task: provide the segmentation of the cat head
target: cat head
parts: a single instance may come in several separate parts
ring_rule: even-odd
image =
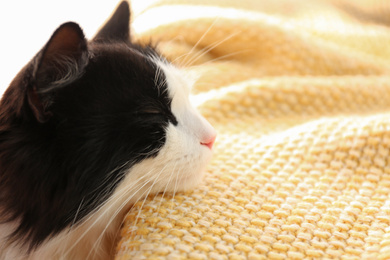
[[[12,237],[27,239],[33,248],[49,237],[82,220],[114,196],[122,198],[120,205],[128,204],[136,193],[145,195],[149,192],[175,191],[192,188],[199,182],[203,171],[212,154],[211,150],[216,134],[210,124],[190,105],[189,98],[191,83],[182,72],[167,61],[151,46],[142,46],[132,41],[129,26],[129,7],[127,2],[122,2],[109,20],[89,42],[79,25],[71,22],[61,25],[53,34],[47,43],[38,53],[18,74],[4,94],[0,106],[0,208],[7,221],[16,220],[19,224]]]

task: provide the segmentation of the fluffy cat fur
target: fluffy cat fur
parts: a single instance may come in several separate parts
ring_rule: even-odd
[[[215,138],[215,131],[207,121],[192,107],[188,99],[191,85],[182,72],[160,56],[152,46],[142,46],[132,42],[129,27],[130,10],[127,2],[122,2],[112,16],[91,41],[87,41],[80,26],[72,21],[61,25],[53,34],[47,43],[29,63],[19,72],[3,95],[0,108],[0,259],[107,259],[111,257],[116,234],[125,213],[133,203],[150,193],[165,192],[190,189],[200,181],[204,168],[211,156],[211,148]]]

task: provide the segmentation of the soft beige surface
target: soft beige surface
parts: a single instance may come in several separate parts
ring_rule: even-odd
[[[193,0],[155,1],[143,10],[135,10],[134,27],[138,40],[147,42],[151,38],[159,41],[162,52],[177,64],[197,65],[186,69],[201,75],[193,90],[194,98],[201,112],[215,127],[219,133],[213,158],[203,183],[192,192],[152,197],[137,203],[126,217],[117,249],[117,259],[309,259],[328,258],[353,259],[390,259],[390,44],[390,8],[386,1],[327,1]]]

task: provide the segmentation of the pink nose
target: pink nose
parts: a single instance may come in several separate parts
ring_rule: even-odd
[[[216,134],[213,135],[209,138],[199,143],[202,145],[206,146],[210,149],[212,149],[214,143],[216,138]]]

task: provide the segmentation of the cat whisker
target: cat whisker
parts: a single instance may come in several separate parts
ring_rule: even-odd
[[[102,192],[99,190],[110,190],[114,185],[114,183],[111,183],[110,178],[115,171],[121,170],[122,173],[120,174],[125,174],[123,173],[127,171],[122,169],[128,168],[127,167],[128,165],[132,165],[132,163],[130,162],[126,162],[119,166],[118,166],[112,170],[106,175],[104,179],[99,186],[98,186],[90,193],[93,194],[97,192]]]
[[[123,192],[120,196],[113,201],[112,200],[107,201],[106,205],[110,205],[109,207],[99,214],[99,216],[79,237],[74,243],[73,246],[69,247],[65,254],[66,255],[75,247],[98,222],[100,220],[111,210],[111,208],[116,206],[115,202],[121,199],[128,194],[126,193],[128,192]],[[129,200],[151,181],[152,180],[147,180],[141,187],[136,190],[130,198]],[[144,179],[142,178],[137,181],[132,185],[131,186],[126,188],[126,191],[130,191],[133,187],[141,181]]]
[[[203,48],[199,51],[203,52],[198,56],[188,60],[189,61],[184,61],[183,65],[181,66],[185,67],[189,67],[194,63],[200,59],[202,57],[211,51],[225,42],[241,33],[241,31],[237,31],[235,32],[234,32],[223,39],[216,42],[208,46]]]
[[[161,171],[160,171],[158,175],[149,189],[148,193],[145,197],[141,206],[139,210],[135,221],[134,222],[133,228],[134,226],[134,229],[138,221],[139,217],[141,213],[141,211],[147,198],[152,190],[154,186],[157,182],[158,181],[160,181],[159,178],[161,174],[164,170],[166,168],[166,164]]]
[[[134,196],[136,194],[134,194],[128,198],[118,207],[109,220],[106,225],[106,226],[102,232],[102,233],[94,244],[92,248],[96,248],[100,243],[107,229],[111,224],[117,216],[128,203]],[[154,180],[151,186],[147,190],[142,193],[134,204],[136,204],[140,199],[144,197],[145,192],[149,192],[145,195],[145,197],[138,215],[135,221],[135,225],[137,223],[140,212],[141,211],[146,200],[146,199],[152,190],[154,186],[158,180],[161,174],[164,170],[166,168],[166,164],[160,171],[158,175],[154,178]],[[157,168],[153,168],[153,170],[151,170],[145,175],[149,175],[151,172],[154,177],[154,169],[156,169]],[[126,193],[127,192],[123,193],[126,194]]]
[[[211,29],[216,23],[219,19],[221,17],[216,17],[216,18],[213,22],[203,34],[199,39],[194,45],[188,53],[181,55],[172,61],[172,63],[174,63],[179,59],[184,56],[188,56],[187,57],[194,52],[194,51],[198,46]]]
[[[146,147],[146,150],[150,149],[150,151],[149,151],[145,153],[146,152],[141,152],[137,153],[137,155],[145,157],[148,157],[153,155],[157,153],[160,149],[160,148],[149,149],[153,146],[150,145]],[[158,139],[158,142],[163,142],[164,140],[164,138],[160,138],[162,139]],[[158,134],[158,132],[157,132],[153,134]]]
[[[157,69],[155,75],[154,81],[154,85],[155,85],[158,92],[158,96],[162,95],[161,94],[160,92],[161,90],[161,83],[158,82],[162,81],[159,79],[162,77],[163,73],[160,67],[157,66]]]
[[[104,192],[110,189],[114,186],[114,184],[110,182],[109,176],[114,172],[119,169],[124,167],[127,163],[123,164],[123,165],[116,168],[106,175],[105,179],[102,182],[94,191],[94,192],[99,190],[99,188],[103,188],[103,192]],[[66,238],[66,241],[70,241],[68,240],[71,239],[72,230],[74,230],[77,217],[77,216],[81,209],[83,203],[88,204],[89,201],[90,200],[93,200],[93,198],[89,199],[89,200],[85,200],[85,196],[81,202],[75,215],[69,230],[68,230],[67,234],[68,238]],[[83,222],[87,222],[89,220],[93,217],[93,213],[88,216],[83,218]],[[63,250],[61,254],[63,256],[65,256],[69,253],[65,252],[66,248],[67,247],[63,247]],[[94,211],[98,211],[99,207],[98,208]]]
[[[92,194],[96,192],[100,192],[105,193],[109,190],[114,186],[114,183],[111,183],[110,179],[109,178],[114,172],[122,168],[123,169],[129,162],[123,164],[122,165],[117,167],[106,175],[105,178],[98,187],[95,190],[94,189]],[[77,218],[77,216],[81,209],[83,203],[87,205],[89,201],[94,199],[93,197],[86,201],[84,196],[83,198],[76,213],[74,217],[68,233],[70,233],[70,232],[74,226]],[[88,217],[84,217],[83,220],[83,222],[85,222],[91,219],[93,216],[91,213]],[[98,206],[95,211],[96,211],[100,208]],[[99,190],[102,189],[102,191]]]
[[[160,76],[160,71],[161,71],[160,67],[157,67],[154,79],[154,85],[156,86],[158,82],[158,80]]]
[[[110,225],[117,216],[121,211],[129,200],[131,200],[133,196],[131,196],[119,207],[118,207],[107,223],[105,227],[91,248],[89,253],[87,257],[88,260],[92,253],[96,254],[98,248],[100,247],[101,243],[102,240],[106,232]],[[139,187],[139,186],[140,185],[136,186]],[[119,198],[118,199],[119,201]]]
[[[83,198],[78,208],[73,220],[69,230],[68,234],[72,233],[71,232],[74,228],[74,227],[76,220],[81,208],[85,198],[83,196]],[[66,241],[67,245],[69,242],[70,236],[68,236],[67,241],[66,239],[67,243]],[[62,251],[63,251],[61,255],[66,255],[64,254],[65,246]]]
[[[178,183],[180,171],[178,171],[180,170],[176,171],[175,181],[175,185],[173,191],[172,200],[171,198],[173,204],[174,202],[176,193],[178,189]]]
[[[100,236],[98,238],[94,244],[91,248],[87,258],[87,260],[93,251],[95,255],[95,257],[98,252],[97,247],[98,249],[102,238],[105,234],[105,232],[101,232]],[[142,187],[139,187],[145,185],[148,183],[143,184],[138,182],[138,185],[132,185],[128,190],[135,186],[135,188],[140,188],[135,192],[134,192],[132,196],[131,196],[126,200],[131,200],[132,198]],[[78,243],[81,238],[84,237],[89,230],[86,230],[80,237],[80,239],[74,243],[74,245]],[[116,201],[120,200],[126,193],[122,193],[123,196],[121,196],[114,201],[113,201],[111,205],[115,205]],[[108,223],[103,231],[106,231],[109,226]],[[97,222],[96,220],[90,227],[93,227]],[[104,214],[100,215],[103,216]],[[72,248],[71,246],[70,251]],[[112,207],[108,208],[111,209],[111,208]]]
[[[82,205],[84,201],[85,197],[83,197],[77,210],[71,225],[70,228],[71,231],[72,229],[73,228],[76,221],[78,215],[82,207]]]
[[[165,77],[162,81],[161,79],[160,82],[157,86],[157,90],[158,88],[159,90],[163,88],[165,92],[167,90],[162,87],[167,83],[167,79]],[[161,95],[160,91],[159,94],[160,95]]]
[[[161,207],[163,199],[166,193],[167,189],[169,186],[171,182],[173,174],[174,174],[177,164],[177,162],[175,162],[173,169],[169,177],[167,184],[166,184],[161,198],[159,204],[157,208],[157,212],[159,212],[159,210]]]
[[[246,50],[242,50],[231,53],[224,55],[218,57],[207,61],[201,64],[202,65],[195,65],[190,67],[193,68],[194,68],[210,64],[210,63],[222,60],[230,57],[235,56],[239,54],[246,53],[244,52],[249,52],[250,50],[248,49]]]

